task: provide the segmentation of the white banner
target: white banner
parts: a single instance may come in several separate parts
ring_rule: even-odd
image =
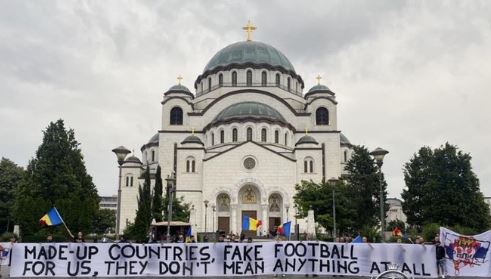
[[[4,249],[0,252],[0,265],[9,265],[10,261],[10,257],[11,243],[9,242],[0,242],[0,246]]]
[[[90,244],[86,243],[19,243],[14,246],[10,271],[10,277],[57,277],[78,276],[82,277],[95,276],[235,276],[249,275],[296,274],[375,276],[388,269],[391,264],[396,264],[401,271],[408,275],[418,277],[436,277],[435,248],[429,245],[381,244],[344,244],[309,241],[305,242],[288,241],[287,242],[239,243],[157,244],[101,243]]]
[[[445,228],[441,227],[440,230],[440,242],[444,245],[446,258],[446,270],[448,275],[453,276],[474,276],[491,277],[491,251],[490,247],[491,239],[491,230],[478,235],[470,236],[465,236]]]

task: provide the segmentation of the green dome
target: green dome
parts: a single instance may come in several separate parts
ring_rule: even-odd
[[[257,119],[265,119],[273,121],[278,121],[286,124],[286,121],[283,117],[278,111],[271,107],[267,105],[261,103],[255,102],[242,102],[230,106],[226,108],[218,114],[213,122],[218,122],[250,118]]]
[[[169,88],[168,92],[171,91],[176,91],[176,92],[180,91],[185,92],[189,92],[190,94],[190,90],[187,87],[180,84],[176,84],[178,85],[175,85]]]
[[[204,72],[213,70],[215,68],[221,66],[226,66],[232,64],[251,64],[260,65],[264,64],[281,67],[288,71],[295,72],[294,68],[285,55],[275,48],[267,44],[255,41],[242,41],[230,45],[224,48],[214,55],[205,67]]]
[[[316,91],[331,91],[327,86],[320,84],[314,86],[310,89],[309,89],[308,93]]]

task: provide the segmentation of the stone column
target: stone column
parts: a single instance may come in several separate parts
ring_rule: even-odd
[[[237,216],[238,206],[237,204],[230,204],[231,216],[231,232],[236,233],[238,232],[237,228],[238,228]]]
[[[262,229],[263,235],[268,235],[269,233],[269,220],[268,211],[269,207],[268,204],[263,204],[261,205],[262,209]]]

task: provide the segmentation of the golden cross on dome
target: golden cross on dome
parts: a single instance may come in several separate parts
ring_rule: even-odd
[[[305,135],[308,135],[308,128],[305,128]]]
[[[192,128],[192,135],[196,134],[195,133],[195,128]]]
[[[320,80],[323,78],[319,75],[315,78],[317,79],[318,85],[320,85]]]
[[[258,29],[256,27],[251,24],[250,20],[249,19],[247,25],[242,28],[247,34],[247,41],[251,41],[251,34],[254,30]]]
[[[178,84],[181,85],[181,80],[184,78],[180,75],[178,75],[177,80],[178,80]]]

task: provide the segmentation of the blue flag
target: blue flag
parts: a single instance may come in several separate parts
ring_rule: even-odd
[[[188,237],[192,236],[192,227],[190,226],[187,231],[186,234],[187,238]]]
[[[356,236],[353,240],[352,243],[363,243],[363,239],[362,239],[361,235]]]

